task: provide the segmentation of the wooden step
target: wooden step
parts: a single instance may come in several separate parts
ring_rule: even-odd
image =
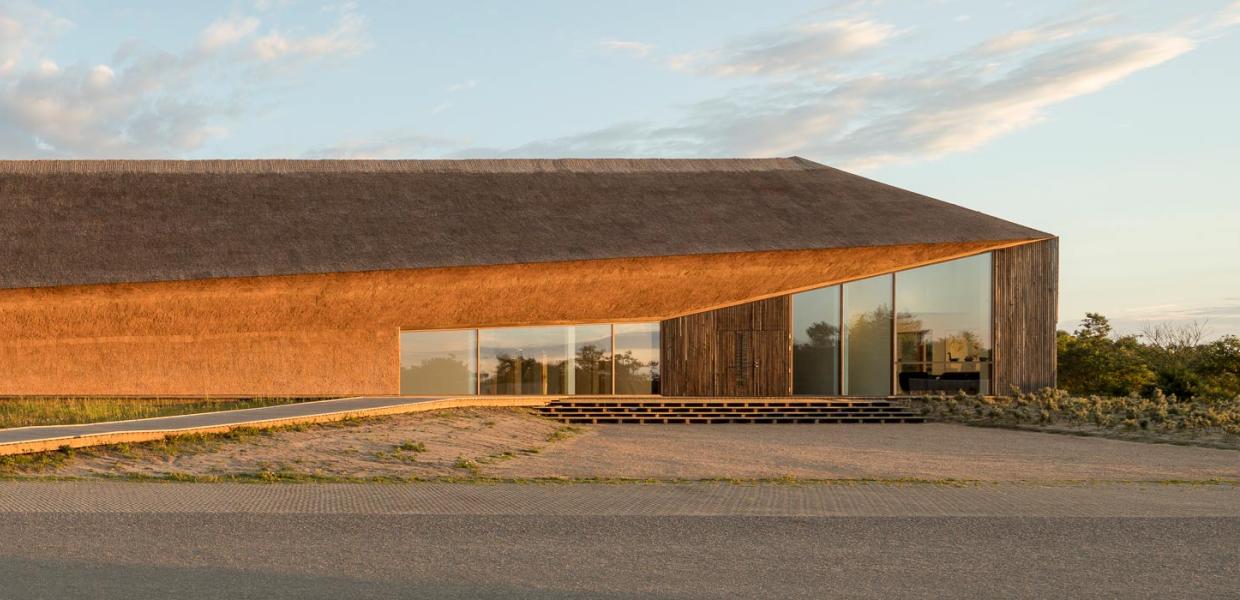
[[[818,408],[814,407],[800,408],[783,408],[779,407],[763,408],[694,407],[690,408],[656,407],[544,407],[538,409],[540,413],[557,414],[593,413],[630,414],[665,413],[680,413],[684,414],[707,413],[759,414],[772,413],[819,414],[841,414],[846,413],[869,414],[898,413],[909,412],[905,409],[894,407],[860,407]]]
[[[594,418],[572,417],[560,417],[556,419],[565,423],[585,424],[883,424],[906,423],[923,423],[925,418],[918,416],[850,417],[742,417],[738,418],[692,417],[604,417]]]
[[[609,424],[629,423],[638,424],[787,423],[841,424],[846,423],[922,423],[925,418],[890,400],[878,398],[746,399],[660,399],[648,398],[622,398],[558,399],[536,409],[543,416],[570,423]]]

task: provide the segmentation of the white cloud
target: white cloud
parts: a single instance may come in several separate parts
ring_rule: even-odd
[[[653,51],[654,47],[652,44],[636,41],[612,40],[607,40],[600,43],[600,46],[609,50],[620,52],[634,56],[638,58],[645,58]]]
[[[23,61],[31,55],[37,55],[49,39],[72,27],[72,22],[59,17],[44,9],[24,3],[16,2],[0,2],[0,77],[14,72]]]
[[[889,163],[923,160],[973,149],[1001,136],[1042,121],[1052,106],[1098,91],[1192,50],[1200,37],[1174,28],[1145,34],[1107,32],[1114,19],[1093,15],[1060,20],[996,37],[963,52],[902,63],[890,60],[855,74],[836,73],[828,78],[815,71],[827,56],[845,56],[890,40],[895,30],[862,19],[839,22],[849,26],[817,27],[813,36],[802,30],[788,30],[782,39],[768,32],[725,50],[693,54],[711,59],[681,66],[702,75],[752,74],[754,82],[684,109],[680,118],[666,123],[628,122],[580,134],[533,142],[511,149],[480,148],[462,152],[472,156],[496,151],[505,155],[564,156],[666,155],[671,156],[765,156],[800,154],[847,168],[864,170]],[[816,76],[791,78],[784,75],[793,72]],[[841,33],[853,29],[870,31],[855,35]]]
[[[353,10],[352,5],[346,5],[341,11],[340,17],[332,29],[321,34],[300,36],[279,31],[273,31],[255,40],[252,44],[252,50],[257,57],[264,61],[310,59],[322,58],[335,59],[346,58],[358,55],[370,49],[371,43],[366,33],[365,20]]]
[[[1163,326],[1175,327],[1195,324],[1201,328],[1207,341],[1227,334],[1240,335],[1240,297],[1226,297],[1205,302],[1192,304],[1167,304],[1133,307],[1111,311],[1106,314],[1117,334],[1138,334],[1152,327]],[[1077,320],[1065,320],[1058,323],[1058,328],[1070,332],[1080,326]]]
[[[233,17],[231,18],[218,20],[207,27],[201,34],[199,38],[199,46],[203,51],[210,52],[235,44],[256,31],[260,24],[259,18],[251,17]]]
[[[0,76],[9,73],[15,68],[23,50],[26,40],[26,34],[21,23],[14,19],[0,13]]]
[[[289,69],[271,70],[268,62],[247,51],[225,51],[257,33],[260,23],[254,17],[235,17],[211,22],[199,34],[192,46],[176,53],[152,49],[135,42],[121,45],[107,64],[58,64],[49,58],[32,61],[47,41],[23,34],[20,44],[6,35],[0,45],[0,66],[5,68],[0,83],[0,157],[146,157],[179,156],[199,148],[212,139],[227,134],[228,123],[246,111],[245,99],[268,86],[283,85],[293,73]],[[294,38],[286,55],[304,62],[332,54],[332,58],[349,55],[357,49],[356,41],[364,37],[361,18],[346,7],[334,29],[322,35]],[[51,30],[48,26],[63,22],[49,13],[28,11],[24,14],[0,13],[0,29],[7,33]],[[345,39],[354,42],[347,50]]]
[[[930,158],[973,149],[995,138],[1041,121],[1047,108],[1070,99],[1095,92],[1140,71],[1175,58],[1195,47],[1193,40],[1164,33],[1106,38],[1078,43],[1040,53],[992,79],[983,67],[958,78],[936,81],[932,74],[920,74],[906,80],[890,82],[874,99],[876,105],[890,108],[866,111],[856,127],[833,138],[806,146],[861,168],[896,162]]]
[[[379,133],[343,140],[334,144],[309,150],[304,154],[304,158],[363,159],[404,159],[440,156],[446,152],[458,149],[466,145],[463,141],[409,132],[395,132]]]
[[[477,86],[477,82],[472,79],[450,85],[445,89],[450,93],[454,93],[464,91],[475,88]]]
[[[1240,25],[1240,1],[1236,1],[1221,10],[1215,24],[1225,27]]]
[[[1042,24],[1005,33],[994,37],[982,43],[977,51],[984,55],[993,55],[1017,51],[1032,47],[1069,39],[1086,33],[1100,25],[1113,21],[1115,19],[1108,15],[1086,15]]]
[[[667,63],[671,68],[721,76],[772,75],[777,74],[832,70],[834,61],[881,46],[900,32],[894,26],[869,19],[842,19],[807,24],[759,34],[714,49],[677,55],[668,59]]]

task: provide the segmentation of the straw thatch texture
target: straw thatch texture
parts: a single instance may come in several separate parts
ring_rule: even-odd
[[[1018,225],[800,159],[731,160],[296,161],[0,161],[0,288],[13,288],[553,262],[562,261],[915,244],[1042,239],[1049,236]]]
[[[146,395],[302,395],[398,393],[398,329],[412,329],[661,319],[980,252],[1003,244],[966,242],[865,248],[706,255],[272,277],[0,290],[0,395],[121,394]]]

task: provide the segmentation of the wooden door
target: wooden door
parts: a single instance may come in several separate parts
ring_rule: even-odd
[[[717,394],[723,396],[784,396],[788,394],[789,376],[788,335],[787,331],[725,331],[718,334],[718,364],[715,387]]]
[[[753,331],[752,336],[753,370],[751,378],[750,395],[757,396],[787,396],[790,392],[790,339],[787,331]]]
[[[719,333],[718,352],[719,367],[716,371],[716,394],[723,396],[751,396],[754,379],[753,331],[724,331]]]

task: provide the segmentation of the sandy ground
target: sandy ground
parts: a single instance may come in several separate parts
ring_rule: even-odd
[[[67,476],[187,474],[201,476],[278,472],[333,477],[466,477],[476,475],[506,478],[568,477],[573,478],[700,479],[711,478],[846,478],[1017,481],[1099,481],[1240,479],[1240,451],[943,424],[893,425],[614,425],[568,427],[521,409],[464,409],[372,419],[341,426],[321,426],[256,436],[242,441],[186,444],[172,452],[155,445],[81,453],[45,475]]]
[[[471,468],[458,466],[460,458],[484,463],[540,451],[549,444],[548,438],[566,426],[520,409],[457,409],[387,417],[257,435],[240,442],[190,443],[173,453],[157,445],[135,445],[126,451],[112,449],[81,452],[52,473],[59,476],[124,475],[163,475],[174,473],[203,476],[272,471],[334,477],[427,477],[472,475]]]
[[[550,448],[536,458],[524,458],[492,467],[485,472],[500,476],[544,477],[551,476],[580,477],[596,476],[685,478],[692,479],[717,477],[760,478],[791,476],[802,478],[958,479],[1003,481],[1240,479],[1240,451],[1111,440],[1098,438],[930,423],[902,425],[742,425],[595,426],[578,437]]]

